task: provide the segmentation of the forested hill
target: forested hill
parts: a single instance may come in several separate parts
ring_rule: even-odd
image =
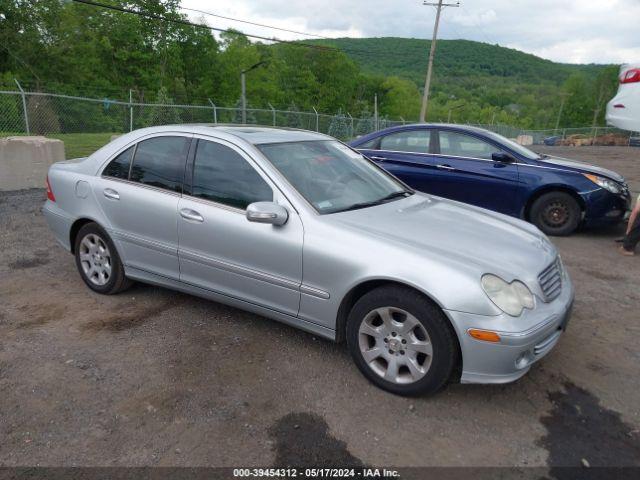
[[[454,121],[486,123],[493,121],[535,128],[554,128],[562,96],[567,98],[560,122],[560,126],[582,126],[591,124],[595,113],[598,124],[604,124],[604,106],[616,91],[618,65],[585,65],[557,63],[510,48],[467,40],[439,40],[436,53],[430,113],[430,120],[447,120],[450,110]],[[346,38],[316,42],[339,48],[353,60],[365,74],[386,78],[396,78],[395,92],[401,90],[400,81],[405,81],[404,89],[408,98],[413,87],[422,90],[431,41],[419,39],[389,37],[385,38]],[[413,107],[408,115],[417,115],[418,106]]]
[[[510,48],[467,40],[438,40],[435,62],[435,75],[440,78],[485,77],[498,77],[526,83],[554,83],[558,85],[565,81],[573,73],[583,73],[590,76],[595,76],[607,66],[590,64],[586,65],[557,63]],[[318,42],[339,48],[349,55],[365,72],[387,76],[394,75],[410,79],[422,86],[424,80],[429,50],[431,41],[412,38],[384,37],[386,38],[344,38]]]

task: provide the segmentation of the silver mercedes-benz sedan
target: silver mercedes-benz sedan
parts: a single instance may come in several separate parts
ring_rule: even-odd
[[[184,125],[148,128],[122,135],[87,158],[53,164],[48,174],[45,216],[58,241],[75,256],[78,271],[87,286],[98,293],[113,294],[126,289],[133,280],[172,288],[245,309],[337,341],[346,341],[358,369],[377,386],[401,395],[433,393],[450,381],[477,383],[502,383],[516,380],[555,346],[567,324],[574,296],[572,284],[553,245],[534,225],[483,209],[416,192],[349,147],[331,137],[307,131],[257,127]]]

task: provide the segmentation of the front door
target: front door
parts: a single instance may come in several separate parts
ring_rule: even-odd
[[[501,148],[478,137],[452,130],[439,130],[436,168],[438,175],[430,190],[433,194],[475,205],[505,214],[517,216],[519,212],[517,197],[519,183],[518,168],[515,162],[493,161],[492,153],[504,153]]]
[[[299,217],[287,201],[268,179],[241,150],[220,140],[212,141],[200,138],[197,144],[185,182],[185,195],[179,200],[178,213],[180,275],[181,281],[291,315],[297,315],[299,309],[302,268],[303,229]],[[279,226],[249,222],[245,216],[246,206],[257,201],[275,201],[288,209],[289,218],[286,224]]]

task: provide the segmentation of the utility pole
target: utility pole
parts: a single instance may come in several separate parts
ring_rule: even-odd
[[[459,7],[459,2],[455,3],[443,3],[443,0],[438,0],[437,4],[425,1],[424,0],[423,5],[436,6],[436,15],[428,62],[428,66],[424,89],[421,109],[420,114],[420,123],[424,123],[426,120],[428,105],[428,99],[432,74],[433,62],[435,54],[436,43],[441,11],[443,7],[451,6],[452,7]]]
[[[563,109],[566,99],[571,94],[566,92],[560,94],[562,99],[561,98],[561,103],[554,131],[555,135],[558,129]]]

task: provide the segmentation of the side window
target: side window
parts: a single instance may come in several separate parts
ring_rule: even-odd
[[[376,137],[358,146],[357,149],[377,149],[377,145],[380,138]]]
[[[402,131],[384,136],[380,141],[380,150],[388,150],[415,153],[429,153],[430,135],[430,131],[425,129]]]
[[[185,137],[163,136],[165,137],[157,137],[142,141],[138,144],[133,161],[130,180],[176,192],[181,192],[185,163],[190,139]]]
[[[126,180],[129,176],[130,165],[133,154],[134,147],[132,146],[121,153],[111,161],[103,171],[102,175]]]
[[[198,197],[241,209],[245,209],[249,204],[260,201],[273,201],[273,193],[270,187],[248,162],[244,158],[229,147],[210,141],[199,140],[194,162],[192,188],[192,195]]]
[[[491,144],[480,139],[472,136],[456,132],[448,131],[440,131],[439,135],[440,147],[440,154],[446,155],[466,157],[486,159],[490,160],[493,153],[501,152],[500,148],[496,147]]]

